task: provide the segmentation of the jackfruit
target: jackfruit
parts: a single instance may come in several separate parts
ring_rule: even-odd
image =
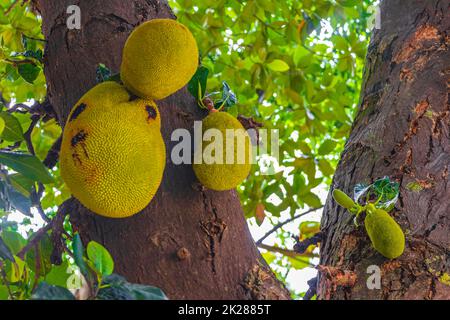
[[[151,200],[159,187],[165,166],[165,146],[160,131],[160,115],[156,105],[152,100],[133,99],[124,87],[114,82],[103,82],[90,90],[76,103],[69,116],[64,129],[61,150],[60,164],[61,176],[74,196],[87,208],[100,215],[113,218],[121,218],[130,216],[142,210]]]
[[[346,194],[340,190],[338,189],[334,189],[332,195],[334,196],[333,197],[338,204],[347,209],[351,212],[357,210],[357,206],[355,202]]]
[[[384,210],[376,208],[371,204],[367,204],[366,216],[364,222],[366,230],[374,248],[381,254],[387,258],[394,259],[398,257],[403,253],[405,246],[405,237],[403,231],[394,219]]]
[[[144,23],[139,26],[131,33],[126,42],[123,51],[121,70],[121,79],[124,84],[131,92],[140,97],[155,100],[160,100],[172,94],[187,84],[197,70],[199,53],[195,39],[187,27],[172,19],[155,19]]]
[[[209,139],[208,135],[213,134],[210,143],[202,142],[203,148],[197,145],[195,151],[193,169],[199,181],[206,187],[210,189],[220,191],[232,189],[236,187],[247,177],[250,171],[251,167],[252,154],[250,137],[239,121],[231,115],[225,112],[212,112],[202,121],[202,135],[205,140]],[[196,163],[200,155],[203,158],[201,163]],[[214,132],[219,133],[220,131],[220,136],[214,136]],[[216,145],[216,139],[221,139],[221,145],[218,140]],[[210,129],[217,129],[217,131],[207,131]],[[227,139],[227,130],[229,134]]]

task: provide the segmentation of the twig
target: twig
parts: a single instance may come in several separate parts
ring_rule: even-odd
[[[10,6],[4,13],[5,16],[9,14],[12,10],[18,3],[21,0],[15,0]],[[23,0],[22,2],[22,6],[23,5],[29,0]]]
[[[36,287],[37,286],[40,275],[41,263],[41,256],[39,251],[39,247],[37,243],[35,245],[36,254],[35,261],[35,280],[31,291],[35,291],[34,290]]]
[[[257,245],[261,244],[266,238],[279,229],[285,225],[305,215],[323,208],[323,206],[320,207],[311,209],[305,212],[297,214],[291,218],[288,219],[283,222],[281,222],[276,225],[263,236],[258,240],[256,242]]]
[[[28,113],[31,115],[39,115],[43,120],[45,122],[53,118],[57,119],[56,118],[56,114],[47,97],[42,103],[36,102],[31,106],[26,105],[22,103],[19,103],[5,110],[10,113],[16,112],[23,113]],[[4,105],[8,105],[7,101],[5,101],[0,95],[0,100]]]
[[[252,135],[250,138],[253,145],[255,145],[259,147],[259,128],[263,128],[263,124],[254,120],[252,117],[246,117],[242,115],[238,115],[237,120],[241,123],[245,130],[253,129],[256,133],[256,137]]]
[[[305,253],[301,254],[291,250],[277,247],[264,244],[258,244],[257,246],[268,251],[280,253],[286,256],[294,258],[301,257],[309,258],[313,258],[320,257],[316,254],[310,253]]]
[[[22,103],[18,103],[11,107],[6,110],[10,113],[16,112],[23,113],[27,113],[31,111],[31,107],[27,105]],[[22,110],[23,109],[25,110]]]
[[[31,118],[31,123],[28,129],[24,134],[24,139],[26,143],[28,150],[31,153],[29,154],[35,155],[35,151],[31,140],[31,136],[32,132],[36,125],[39,121],[41,117],[39,116],[41,115],[32,115]]]
[[[62,264],[62,254],[64,250],[65,243],[62,236],[64,229],[64,223],[65,217],[67,213],[67,207],[69,204],[70,199],[62,203],[59,207],[56,215],[53,220],[54,221],[52,229],[52,233],[51,236],[54,248],[50,259],[53,264],[58,265]]]
[[[15,66],[17,66],[23,64],[31,64],[36,65],[35,61],[34,61],[30,59],[16,60],[8,59],[4,59],[2,60]]]
[[[35,186],[32,187],[31,198],[34,206],[36,207],[38,212],[44,221],[49,222],[50,220],[45,213],[43,209],[41,204],[40,199],[45,189],[42,183],[39,183],[37,191]],[[37,114],[33,114],[31,118],[32,121],[28,129],[24,134],[24,139],[26,143],[28,151],[33,155],[35,155],[34,147],[31,140],[31,136],[32,132],[36,125],[40,121],[41,116]]]
[[[42,207],[40,200],[36,200],[34,204],[39,214],[44,221],[49,222],[50,222],[50,219],[46,214]],[[32,190],[32,195],[35,195],[36,193],[35,189]],[[36,196],[35,196],[36,198],[38,197]]]
[[[49,41],[48,40],[39,38],[32,37],[24,35],[24,37],[29,39],[32,40],[43,42],[45,43]]]
[[[51,229],[53,229],[52,238],[54,237],[55,229],[58,231],[58,228],[63,224],[66,213],[66,207],[69,200],[67,200],[60,205],[57,212],[55,217],[39,230],[35,232],[28,242],[20,251],[17,255],[19,258],[23,259],[25,255],[33,246],[37,244],[46,233]]]
[[[23,259],[25,255],[42,237],[51,229],[53,224],[53,220],[43,227],[34,233],[34,236],[28,241],[27,245],[25,245],[17,255],[19,258]]]

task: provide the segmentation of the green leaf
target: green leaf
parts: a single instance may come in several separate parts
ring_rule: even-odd
[[[1,137],[4,130],[6,125],[4,119],[0,117],[0,135]]]
[[[9,292],[7,286],[3,285],[0,285],[0,301],[3,300],[8,300],[9,298]]]
[[[267,67],[272,70],[274,71],[283,72],[288,71],[290,68],[288,64],[284,61],[279,59],[276,59],[271,62],[267,64]]]
[[[32,217],[31,208],[32,204],[30,198],[25,196],[12,187],[9,183],[4,181],[0,181],[0,196],[5,200],[4,207],[5,211],[11,211],[10,206],[27,216]]]
[[[188,91],[195,97],[197,101],[202,100],[206,92],[206,89],[209,71],[208,68],[204,67],[205,66],[200,66],[188,84]]]
[[[265,252],[261,254],[266,262],[270,265],[270,264],[276,260],[276,255],[273,253],[268,251],[266,252]]]
[[[112,274],[106,277],[103,282],[106,285],[105,288],[100,289],[97,298],[101,300],[167,300],[166,296],[161,289],[151,286],[146,285],[134,284],[128,282],[122,277],[116,274]]]
[[[43,53],[41,49],[36,49],[38,50],[28,50],[22,54],[24,55],[22,56],[29,58],[33,58],[37,60],[42,63]]]
[[[29,83],[33,84],[34,81],[38,76],[40,72],[41,68],[31,63],[26,63],[24,64],[19,64],[18,68],[18,72],[22,77],[23,79]]]
[[[325,159],[320,159],[318,162],[318,166],[320,170],[323,174],[325,176],[331,176],[334,172],[334,170],[330,163]]]
[[[1,111],[3,112],[0,112],[0,116],[4,122],[4,128],[1,135],[0,135],[3,140],[14,142],[23,140],[23,130],[18,119],[9,113],[5,111]]]
[[[73,237],[72,244],[72,248],[74,256],[75,263],[80,269],[80,271],[87,279],[89,276],[88,268],[85,262],[83,257],[84,255],[84,248],[80,237],[78,233],[74,233],[76,234]]]
[[[36,272],[36,258],[39,257],[39,265],[40,263],[39,274],[40,276],[44,276],[50,272],[52,268],[51,257],[53,250],[53,245],[51,240],[48,234],[45,234],[40,240],[35,247],[28,251],[26,257],[26,261],[30,269],[34,272]]]
[[[355,197],[355,202],[358,202],[364,195],[366,202],[371,202],[375,204],[375,207],[386,210],[388,212],[393,209],[398,199],[399,193],[399,183],[390,181],[389,177],[386,176],[377,180],[373,184],[367,185],[362,183],[355,185],[354,190]]]
[[[59,286],[64,288],[67,287],[67,283],[68,279],[73,275],[67,271],[69,266],[67,261],[63,261],[62,265],[57,266],[53,266],[50,271],[46,276],[45,278],[45,282],[51,285]]]
[[[7,260],[9,260],[12,262],[14,262],[14,257],[12,253],[6,244],[3,240],[1,236],[0,237],[0,258]]]
[[[313,193],[309,192],[301,198],[309,207],[313,208],[317,208],[321,206],[322,205],[321,201],[319,197]]]
[[[96,79],[97,83],[100,83],[105,81],[109,81],[111,77],[111,70],[103,64],[101,63],[98,65],[96,69]]]
[[[13,283],[21,281],[24,275],[26,266],[25,262],[23,260],[16,256],[14,256],[14,263],[9,261],[6,261],[5,265],[5,269],[6,277],[7,278],[9,282]]]
[[[308,263],[308,258],[300,257],[288,257],[288,260],[291,264],[292,268],[297,269],[295,270],[300,270],[310,266],[309,261]]]
[[[302,221],[299,227],[300,231],[301,239],[304,239],[309,238],[313,236],[318,232],[320,231],[320,222],[314,221]]]
[[[22,194],[23,196],[28,197],[30,196],[32,187],[33,187],[34,183],[33,181],[18,173],[16,173],[8,175],[8,180],[13,188]]]
[[[222,99],[221,99],[215,103],[215,109],[219,109],[223,104],[223,111],[226,111],[231,107],[237,103],[237,99],[234,93],[232,92],[230,87],[227,82],[223,81],[222,86]]]
[[[9,248],[13,255],[17,255],[18,252],[26,245],[26,241],[18,232],[9,230],[4,230],[1,232],[1,236],[3,240],[5,245]]]
[[[337,35],[333,37],[333,41],[335,48],[339,50],[346,51],[348,48],[348,44],[347,40],[344,37]]]
[[[22,153],[5,151],[0,151],[0,163],[5,165],[28,178],[34,181],[39,181],[43,183],[52,183],[53,179],[49,172],[46,168],[38,158],[32,155]]]
[[[335,150],[337,144],[335,141],[328,139],[321,144],[321,145],[318,150],[318,154],[322,155],[326,155],[331,153],[331,152]]]
[[[162,290],[156,287],[138,284],[135,284],[127,283],[126,286],[133,294],[135,296],[136,300],[167,300],[167,298],[165,294],[164,294]]]
[[[374,192],[379,200],[377,204],[376,202],[376,207],[383,209],[389,212],[394,206],[398,199],[399,193],[399,183],[390,181],[389,177],[385,177],[377,180],[373,183],[373,188]]]
[[[112,258],[109,252],[100,244],[94,241],[90,241],[87,246],[87,256],[89,260],[93,263],[97,272],[104,276],[110,275],[113,271],[114,267],[114,263]]]
[[[59,286],[50,285],[42,281],[37,287],[31,297],[31,300],[75,300],[75,298],[71,292],[67,289]]]
[[[338,4],[339,4],[345,7],[352,7],[360,3],[360,0],[337,0]]]

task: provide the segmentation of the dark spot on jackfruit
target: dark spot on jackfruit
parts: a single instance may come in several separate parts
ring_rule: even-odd
[[[86,109],[87,105],[83,103],[82,103],[76,107],[72,113],[69,119],[69,123],[70,122],[74,120]]]
[[[77,152],[73,152],[75,153],[72,153],[72,157],[74,161],[74,162],[78,162],[79,165],[82,165],[82,162],[80,157],[78,153]]]
[[[85,141],[85,140],[87,137],[87,133],[83,130],[82,130],[75,134],[71,140],[71,144],[73,148],[74,147],[79,143]]]
[[[148,116],[148,120],[151,119],[156,119],[157,115],[157,113],[154,107],[150,106],[151,105],[147,105],[145,106]]]

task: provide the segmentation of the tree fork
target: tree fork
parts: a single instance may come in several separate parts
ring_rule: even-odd
[[[406,248],[404,254],[396,260],[389,261],[376,253],[363,229],[353,227],[351,215],[338,205],[329,194],[324,211],[321,228],[325,236],[322,243],[320,264],[356,272],[357,280],[354,286],[332,288],[325,277],[319,277],[318,290],[319,299],[450,299],[450,287],[445,277],[450,273],[450,207],[448,170],[450,165],[450,145],[449,132],[450,124],[449,85],[450,69],[449,39],[450,21],[448,1],[426,0],[405,1],[392,0],[381,3],[381,30],[375,30],[368,51],[359,110],[334,177],[333,186],[351,194],[355,183],[369,183],[385,175],[400,183],[400,198],[392,214],[406,233]],[[366,283],[369,276],[366,269],[371,265],[377,265],[381,271],[381,288],[369,290]]]
[[[236,191],[217,192],[195,188],[196,179],[190,165],[174,166],[170,160],[170,151],[174,143],[170,141],[171,132],[177,128],[185,128],[193,132],[193,121],[201,119],[207,114],[198,108],[193,97],[184,89],[159,102],[162,121],[162,131],[168,154],[163,181],[155,197],[146,209],[134,216],[126,219],[109,219],[93,214],[74,199],[71,200],[71,220],[74,227],[80,234],[84,243],[93,240],[100,242],[111,252],[115,262],[115,272],[126,277],[128,281],[157,286],[163,289],[170,299],[289,299],[289,292],[277,280],[259,253],[249,232]],[[44,60],[49,99],[54,108],[60,123],[64,124],[71,108],[85,92],[95,85],[96,66],[102,62],[115,72],[119,70],[122,50],[125,40],[134,27],[147,20],[154,18],[175,18],[167,3],[161,0],[135,0],[131,1],[113,0],[83,0],[78,2],[81,10],[81,29],[69,30],[66,25],[68,1],[34,0],[33,4],[43,17],[43,33],[47,41]],[[183,254],[183,259],[179,258],[181,251],[189,254]]]

